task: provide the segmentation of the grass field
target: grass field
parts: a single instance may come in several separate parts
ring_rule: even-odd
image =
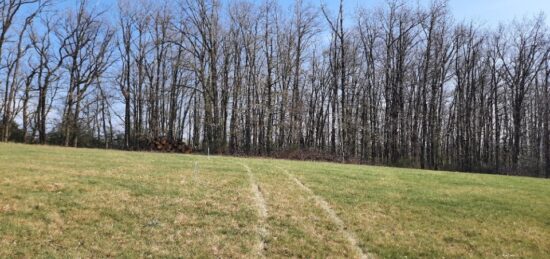
[[[539,179],[335,164],[262,159],[248,159],[191,155],[140,153],[7,144],[0,144],[0,257],[122,257],[307,257],[353,257],[400,258],[409,257],[550,258],[550,180]]]

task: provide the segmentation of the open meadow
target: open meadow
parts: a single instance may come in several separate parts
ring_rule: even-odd
[[[230,157],[127,152],[9,144],[0,144],[0,258],[26,257],[207,257],[298,257],[302,258],[337,257],[368,258],[419,257],[495,257],[550,258],[550,181],[542,179],[430,171],[394,168],[264,159],[250,159]]]

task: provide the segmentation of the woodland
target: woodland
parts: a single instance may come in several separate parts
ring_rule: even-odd
[[[134,150],[151,150],[306,159],[455,171],[550,177],[550,30],[544,14],[509,21],[493,28],[474,21],[461,21],[454,18],[447,1],[435,0],[425,6],[408,1],[390,0],[379,6],[358,8],[352,13],[346,12],[344,0],[339,1],[339,8],[297,0],[289,8],[274,0],[231,0],[113,1],[112,8],[103,8],[92,1],[80,0],[63,7],[53,0],[0,0],[0,140],[25,143]]]

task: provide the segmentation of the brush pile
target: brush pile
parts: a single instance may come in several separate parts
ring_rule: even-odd
[[[184,142],[182,141],[176,140],[172,140],[166,137],[160,137],[152,140],[150,146],[151,151],[157,152],[176,153],[192,153],[192,148]]]

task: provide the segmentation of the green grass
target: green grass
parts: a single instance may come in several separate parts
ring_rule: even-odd
[[[550,181],[540,179],[336,164],[262,159],[247,159],[190,155],[141,153],[8,144],[0,144],[0,258],[26,257],[249,257],[356,257],[357,246],[365,253],[381,258],[425,257],[434,258],[449,257],[453,258],[474,257],[550,258]],[[325,200],[344,225],[342,229],[319,202]],[[259,213],[258,202],[264,202],[267,210],[265,218]],[[344,234],[351,233],[357,241],[355,247]],[[254,183],[258,188],[262,200],[255,199]],[[250,166],[251,174],[244,167]],[[302,183],[309,191],[297,184]]]

